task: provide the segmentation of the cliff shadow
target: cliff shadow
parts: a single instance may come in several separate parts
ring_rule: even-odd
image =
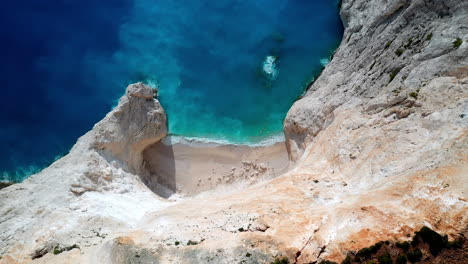
[[[143,156],[146,172],[140,176],[145,185],[158,195],[167,199],[176,192],[177,185],[176,184],[176,168],[174,150],[169,138],[167,138],[169,144],[165,144],[161,142],[153,144],[143,151]]]

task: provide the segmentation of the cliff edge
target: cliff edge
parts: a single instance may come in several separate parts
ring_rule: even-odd
[[[138,175],[143,169],[142,153],[145,148],[161,140],[167,133],[165,112],[155,97],[157,91],[141,83],[137,83],[129,86],[116,107],[101,121],[94,126],[92,130],[79,139],[68,155],[60,159],[41,172],[28,178],[22,183],[12,185],[2,190],[0,194],[0,254],[0,262],[13,263],[29,262],[51,252],[56,248],[71,246],[72,244],[91,245],[102,238],[92,236],[106,228],[121,229],[132,224],[141,215],[135,214],[135,206],[131,203],[147,205],[149,209],[155,206],[144,204],[159,198],[148,189]],[[10,258],[7,253],[20,254],[20,258]]]
[[[315,263],[324,260],[342,261],[348,254],[383,240],[409,241],[412,233],[426,226],[447,235],[450,241],[467,235],[468,117],[468,2],[459,0],[342,0],[341,15],[345,28],[343,40],[330,63],[301,99],[292,106],[284,122],[284,129],[292,170],[276,178],[243,189],[227,188],[223,191],[186,198],[163,199],[147,188],[141,151],[160,140],[166,133],[164,113],[149,87],[139,84],[130,87],[117,108],[80,139],[68,155],[23,183],[10,186],[0,191],[0,263],[268,263],[285,258],[291,263]],[[432,253],[422,250],[422,258]],[[141,93],[128,92],[141,89]]]

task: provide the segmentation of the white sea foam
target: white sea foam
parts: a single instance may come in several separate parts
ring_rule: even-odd
[[[320,63],[323,67],[327,66],[330,62],[330,59],[328,58],[322,58],[321,60],[320,58]]]
[[[158,81],[155,79],[148,79],[144,81],[144,83],[152,88],[159,89],[160,85]]]
[[[246,146],[253,147],[270,146],[275,144],[279,142],[284,142],[285,140],[284,134],[281,131],[281,133],[268,137],[257,142],[233,142],[223,139],[216,139],[197,137],[186,137],[174,135],[169,135],[165,137],[162,141],[163,144],[167,145],[182,144],[189,145],[193,147],[214,147],[224,145]]]
[[[41,167],[33,165],[29,165],[29,166],[20,167],[15,170],[10,172],[4,171],[0,173],[0,181],[11,181],[20,182],[32,175],[40,172],[42,169]]]
[[[263,71],[268,75],[273,78],[277,78],[276,77],[278,73],[277,64],[277,57],[275,56],[271,56],[271,55],[266,57],[263,63]]]

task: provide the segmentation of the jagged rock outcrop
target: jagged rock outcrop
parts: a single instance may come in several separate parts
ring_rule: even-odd
[[[4,256],[7,252],[17,252],[22,257],[14,259],[4,258],[0,260],[9,263],[22,263],[37,259],[57,248],[66,248],[75,245],[91,245],[104,238],[108,229],[119,228],[134,224],[140,214],[130,210],[128,204],[136,203],[130,207],[134,209],[143,206],[148,206],[148,201],[157,202],[157,198],[141,181],[134,173],[140,171],[143,161],[141,155],[145,148],[162,139],[167,133],[165,113],[155,97],[155,90],[141,83],[137,83],[129,86],[117,106],[89,132],[79,139],[68,155],[53,163],[50,167],[20,183],[3,189],[0,196],[0,256]],[[159,205],[149,205],[151,208]]]
[[[467,228],[468,122],[468,2],[459,0],[342,0],[341,14],[345,27],[344,39],[331,62],[301,100],[294,104],[285,121],[285,132],[293,169],[280,177],[246,188],[230,188],[220,192],[183,199],[163,200],[149,190],[133,172],[140,171],[139,142],[154,142],[153,138],[163,134],[148,132],[150,139],[138,136],[138,129],[126,129],[119,124],[131,119],[108,116],[111,121],[102,138],[91,132],[80,139],[69,155],[23,183],[7,187],[0,192],[0,263],[173,263],[268,263],[279,257],[286,257],[293,263],[312,263],[325,259],[341,261],[347,253],[371,245],[380,240],[408,240],[408,235],[426,225],[439,232],[448,234],[451,241]],[[146,116],[148,109],[134,112],[140,114],[143,121],[155,120]],[[137,97],[138,102],[145,105],[147,99]],[[115,132],[126,134],[125,138],[111,134]],[[51,253],[56,247],[59,255]]]
[[[92,146],[111,158],[116,158],[132,172],[139,173],[143,164],[142,155],[143,150],[149,146],[161,140],[167,134],[166,119],[164,111],[158,101],[154,99],[156,95],[157,91],[141,83],[129,85],[126,91],[126,95],[121,98],[117,107],[100,122],[95,125],[92,131],[94,137]]]

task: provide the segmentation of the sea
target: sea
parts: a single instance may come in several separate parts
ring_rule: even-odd
[[[1,40],[0,45],[0,83],[2,91],[0,106],[0,180],[18,182],[39,171],[68,152],[79,137],[88,131],[114,107],[129,83],[142,82],[159,89],[158,97],[167,114],[169,133],[176,137],[248,145],[282,140],[282,124],[288,110],[327,64],[342,38],[343,28],[339,15],[338,0],[197,0],[190,1],[169,0],[17,0],[4,2],[0,11]]]

